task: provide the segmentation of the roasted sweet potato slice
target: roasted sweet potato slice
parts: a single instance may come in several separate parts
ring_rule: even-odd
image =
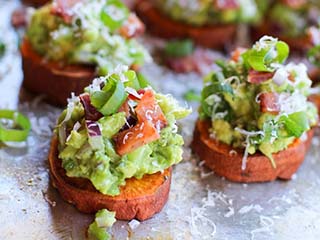
[[[236,32],[236,25],[231,24],[211,25],[199,27],[195,27],[190,25],[175,21],[164,15],[158,10],[154,7],[152,1],[146,0],[138,0],[135,9],[137,14],[147,26],[147,30],[151,33],[160,37],[170,39],[176,39],[178,38],[183,39],[188,38],[193,39],[195,43],[201,45],[205,47],[214,48],[222,48],[227,43],[231,41]]]
[[[151,175],[146,175],[141,179],[131,178],[126,181],[126,185],[121,187],[121,191],[120,195],[114,197],[102,194],[95,189],[89,180],[81,178],[71,178],[66,176],[65,171],[61,165],[61,161],[58,157],[58,142],[56,136],[52,140],[51,146],[49,154],[49,159],[51,179],[54,187],[58,189],[63,199],[76,206],[79,211],[86,213],[93,213],[104,208],[116,212],[116,218],[120,220],[130,220],[135,218],[139,220],[144,220],[149,218],[160,211],[167,201],[169,193],[171,181],[171,168],[167,169],[162,173],[159,172]]]
[[[48,102],[56,105],[65,106],[67,102],[66,99],[70,97],[71,91],[78,95],[83,91],[84,87],[88,86],[96,75],[94,67],[85,65],[69,65],[63,66],[58,63],[46,61],[33,50],[27,39],[24,39],[21,45],[22,65],[24,74],[23,87],[33,93],[46,95]]]
[[[283,179],[290,179],[304,160],[307,151],[310,145],[313,134],[313,130],[308,131],[308,138],[306,142],[296,141],[290,146],[287,149],[272,155],[276,163],[277,167],[273,168],[268,158],[260,153],[257,153],[247,158],[247,165],[244,171],[241,170],[243,154],[243,150],[234,150],[229,146],[210,138],[208,130],[210,127],[210,122],[198,120],[196,124],[192,146],[193,151],[198,154],[201,160],[204,160],[206,165],[216,173],[221,176],[223,176],[232,181],[239,182],[258,182],[271,181],[278,178]]]

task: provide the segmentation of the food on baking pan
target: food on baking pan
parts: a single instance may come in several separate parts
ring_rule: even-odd
[[[142,220],[149,218],[161,210],[167,200],[170,187],[171,175],[171,166],[181,161],[183,140],[177,132],[176,120],[188,115],[190,110],[180,107],[175,99],[169,95],[164,95],[157,93],[152,89],[141,84],[134,71],[118,67],[115,72],[104,77],[98,78],[78,97],[72,97],[69,101],[67,109],[60,116],[51,147],[49,159],[52,178],[54,186],[59,190],[63,198],[76,206],[80,211],[88,213],[95,212],[104,208],[116,212],[116,218],[128,220],[135,218]]]
[[[139,0],[136,5],[136,11],[138,15],[145,23],[148,29],[151,33],[164,38],[184,39],[187,38],[193,39],[195,43],[207,47],[218,48],[222,47],[232,40],[236,31],[236,24],[248,22],[253,22],[259,19],[259,13],[254,0],[236,0],[224,1],[208,0],[204,1],[196,0],[187,0],[183,1],[173,0],[156,0],[152,1],[146,0]]]
[[[271,34],[275,36],[288,43],[291,48],[297,50],[307,50],[311,45],[312,32],[309,31],[309,27],[315,26],[319,23],[320,5],[316,1],[298,0],[279,0],[275,1],[269,1],[269,6],[264,19],[260,25],[254,28],[254,36],[256,39],[266,34]]]
[[[205,79],[205,86],[202,92],[202,98],[200,110],[200,117],[196,124],[192,148],[200,157],[214,172],[231,180],[239,182],[253,182],[270,181],[277,178],[290,179],[302,162],[308,149],[313,132],[312,127],[316,125],[318,120],[316,107],[308,99],[311,83],[307,74],[307,70],[304,64],[283,64],[288,55],[289,51],[287,44],[272,37],[264,36],[250,49],[238,49],[233,52],[231,60],[218,62],[221,70],[214,72]]]
[[[112,227],[116,220],[115,217],[115,212],[111,212],[106,209],[102,209],[97,212],[95,216],[95,221],[89,226],[87,234],[88,234],[88,239],[93,240],[107,240],[111,239],[111,235],[108,233],[106,229]]]
[[[144,31],[144,26],[135,14],[131,13],[120,0],[81,0],[69,1],[55,1],[42,7],[34,12],[21,47],[24,76],[23,86],[32,92],[47,95],[49,101],[56,104],[63,105],[72,91],[78,94],[90,83],[94,76],[104,75],[119,64],[124,64],[136,69],[150,59],[149,53],[134,39]]]

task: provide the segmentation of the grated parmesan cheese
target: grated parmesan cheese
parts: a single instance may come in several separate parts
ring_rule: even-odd
[[[137,228],[140,224],[140,222],[138,220],[134,219],[132,220],[128,223],[128,224],[131,230],[133,230]]]

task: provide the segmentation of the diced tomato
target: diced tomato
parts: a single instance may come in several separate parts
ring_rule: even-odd
[[[126,22],[125,23],[119,30],[120,35],[128,39],[131,38],[138,36],[144,33],[145,29],[145,27],[144,25],[138,17],[134,14],[130,14]]]
[[[129,153],[138,148],[144,145],[154,141],[160,138],[160,135],[157,130],[154,126],[152,122],[146,121],[144,121],[139,123],[133,127],[120,133],[116,135],[114,139],[116,144],[116,150],[119,155],[123,155]]]
[[[272,72],[261,72],[253,70],[249,70],[248,81],[248,82],[256,84],[259,84],[266,81],[270,79],[274,76],[274,73]]]
[[[270,92],[268,93],[262,93],[259,97],[260,102],[260,106],[261,112],[266,113],[277,114],[280,112],[279,95],[276,93]]]
[[[214,3],[214,7],[218,9],[219,10],[225,10],[236,9],[240,7],[239,2],[236,0],[215,0]]]
[[[129,117],[130,115],[130,107],[128,103],[128,98],[122,105],[119,109],[118,112],[124,112],[126,113],[126,117]]]
[[[84,108],[85,112],[85,119],[88,120],[96,121],[100,119],[103,115],[99,112],[97,110],[91,103],[90,96],[88,93],[84,93],[79,96],[81,102]]]
[[[143,92],[140,90],[140,94],[144,93],[140,100],[138,100],[138,104],[135,110],[138,119],[137,124],[133,127],[122,132],[118,133],[114,139],[116,144],[116,150],[119,155],[123,155],[129,153],[137,148],[156,140],[160,138],[160,130],[167,125],[167,121],[159,105],[157,104],[153,90],[147,90]]]
[[[135,110],[136,114],[137,114],[138,122],[149,121],[155,126],[158,131],[160,131],[163,127],[167,125],[167,120],[160,107],[156,101],[154,94],[152,90],[146,90],[144,94],[138,104]]]
[[[309,1],[305,0],[282,0],[282,3],[288,6],[288,7],[296,9],[301,7],[307,3]]]
[[[77,3],[82,1],[80,0],[54,0],[52,5],[51,12],[53,14],[59,16],[67,23],[71,23],[73,15],[73,13],[69,10]]]
[[[231,58],[233,61],[238,62],[239,61],[241,56],[241,55],[248,49],[239,47],[235,49],[231,54]]]

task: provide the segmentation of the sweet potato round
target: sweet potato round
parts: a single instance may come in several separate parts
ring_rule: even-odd
[[[33,50],[27,39],[24,39],[21,45],[22,65],[24,75],[23,86],[24,88],[33,93],[46,95],[46,100],[52,104],[61,106],[65,106],[67,102],[66,99],[69,98],[72,91],[77,95],[83,92],[83,89],[90,84],[96,75],[95,69],[93,66],[81,65],[66,65],[64,66],[58,63],[46,61]]]
[[[137,2],[135,10],[140,19],[145,23],[149,32],[157,36],[168,39],[184,39],[188,38],[193,39],[196,44],[211,48],[222,48],[226,43],[231,41],[234,36],[236,32],[236,25],[230,24],[212,25],[197,27],[179,22],[175,21],[164,15],[157,10],[149,0],[141,0]]]
[[[253,155],[249,155],[247,159],[246,170],[241,170],[243,154],[243,150],[235,150],[236,152],[232,151],[231,147],[214,139],[210,138],[208,130],[210,127],[210,122],[198,120],[196,124],[192,146],[194,152],[199,155],[200,159],[205,161],[205,165],[207,166],[219,175],[225,177],[229,180],[237,182],[262,182],[275,180],[277,178],[286,180],[291,178],[303,161],[306,153],[310,145],[311,139],[313,135],[313,130],[308,131],[308,139],[304,142],[297,140],[285,150],[279,152],[273,155],[277,167],[273,168],[269,159],[261,153],[257,153]]]
[[[116,212],[116,218],[120,220],[130,220],[135,218],[139,220],[144,220],[150,218],[161,210],[167,201],[170,189],[172,168],[167,169],[162,173],[157,173],[150,175],[146,175],[140,180],[133,178],[126,180],[126,185],[120,187],[120,195],[112,197],[113,196],[104,195],[96,190],[89,180],[81,178],[75,178],[67,177],[65,171],[61,165],[61,161],[58,157],[58,142],[56,136],[52,140],[49,156],[49,160],[51,179],[54,187],[57,188],[64,200],[76,206],[79,211],[86,213],[94,213],[101,209],[106,209]]]

